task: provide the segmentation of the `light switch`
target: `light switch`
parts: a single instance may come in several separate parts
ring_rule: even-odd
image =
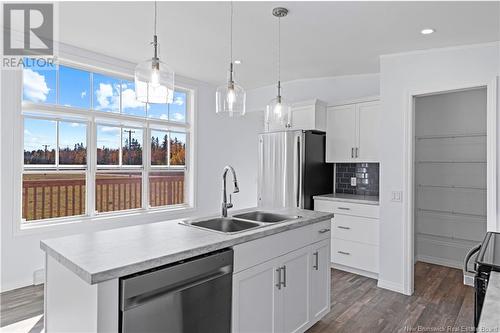
[[[351,186],[357,186],[357,178],[355,177],[351,177]]]
[[[393,191],[391,197],[391,201],[394,202],[401,202],[402,200],[402,192],[400,191]]]

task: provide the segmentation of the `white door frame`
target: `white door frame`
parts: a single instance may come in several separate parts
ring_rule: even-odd
[[[498,77],[495,77],[492,81],[488,82],[480,81],[470,82],[466,82],[456,85],[445,85],[437,87],[410,90],[407,94],[407,106],[404,112],[404,145],[405,149],[404,174],[403,198],[408,198],[403,202],[404,218],[403,226],[404,244],[404,265],[403,269],[404,285],[404,293],[408,295],[413,294],[414,288],[414,121],[415,117],[414,102],[414,98],[419,96],[465,90],[482,87],[487,88],[487,230],[497,230],[497,176],[496,172],[497,168],[497,95]]]

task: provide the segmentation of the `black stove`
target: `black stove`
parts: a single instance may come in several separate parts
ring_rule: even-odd
[[[491,271],[495,271],[500,272],[500,233],[488,232],[485,237],[482,243],[470,250],[466,257],[464,271],[474,273],[475,302],[474,307],[474,324],[476,328],[478,325],[484,301],[490,274]],[[468,262],[473,255],[478,252],[479,252],[476,258],[474,266],[476,270],[472,271],[467,269]]]

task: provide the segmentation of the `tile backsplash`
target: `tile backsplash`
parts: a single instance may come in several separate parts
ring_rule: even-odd
[[[379,163],[337,163],[335,170],[335,179],[336,183],[335,189],[335,193],[357,194],[362,195],[379,195]],[[356,177],[356,186],[351,186],[351,178]]]

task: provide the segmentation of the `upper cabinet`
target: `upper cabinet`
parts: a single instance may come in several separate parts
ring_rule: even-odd
[[[379,101],[371,101],[367,102],[357,103],[328,108],[326,126],[326,162],[379,162],[379,157],[378,152],[380,120],[380,112]]]
[[[319,100],[315,99],[291,104],[291,127],[286,127],[285,125],[278,123],[274,123],[266,124],[266,130],[269,132],[287,130],[315,130],[326,131],[326,116],[327,104]]]

